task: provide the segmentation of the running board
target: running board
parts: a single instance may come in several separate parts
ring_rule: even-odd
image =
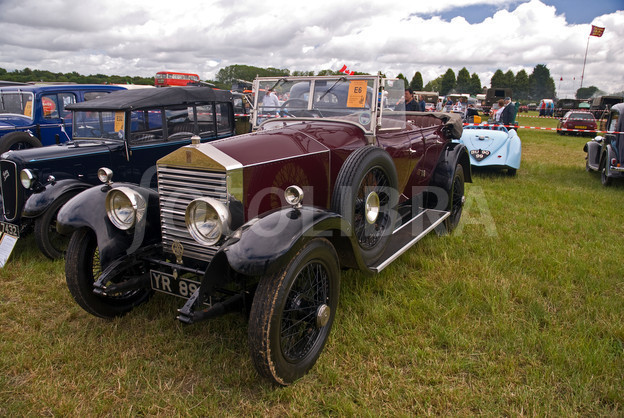
[[[380,259],[373,265],[369,268],[374,272],[380,272],[391,263],[444,221],[450,214],[450,212],[430,209],[425,209],[415,217],[399,226],[393,233],[385,250]]]

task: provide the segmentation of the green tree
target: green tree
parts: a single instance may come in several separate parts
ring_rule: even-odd
[[[231,85],[234,80],[239,79],[249,81],[253,81],[258,76],[264,76],[268,77],[277,76],[286,76],[290,75],[290,71],[287,69],[278,69],[270,67],[266,68],[257,67],[245,65],[232,65],[221,69],[217,73],[216,78],[218,82],[228,85]]]
[[[555,99],[555,84],[553,79],[550,75],[550,71],[545,64],[539,64],[534,67],[532,74],[529,77],[529,94],[531,99],[538,100],[546,98],[551,99]]]
[[[440,92],[442,76],[439,76],[439,77],[435,79],[430,81],[424,86],[423,90],[426,91],[431,91]]]
[[[515,100],[527,100],[529,95],[529,77],[526,71],[522,69],[515,75],[514,90],[513,95]]]
[[[422,76],[420,72],[416,72],[412,78],[409,84],[410,87],[415,91],[423,91],[423,80]]]
[[[455,89],[456,89],[458,93],[470,93],[471,85],[471,80],[470,75],[467,69],[464,67],[458,72],[457,76],[456,85]]]
[[[576,94],[576,98],[579,99],[588,99],[593,97],[594,96],[604,95],[606,93],[594,86],[589,86],[591,87],[585,87],[577,89]]]
[[[471,83],[470,92],[468,92],[472,95],[481,94],[482,92],[482,87],[481,82],[479,76],[475,73],[473,73],[471,77]]]
[[[455,74],[452,69],[449,68],[446,72],[442,77],[440,84],[440,89],[439,93],[442,95],[446,95],[454,89],[456,85],[456,79]]]
[[[509,87],[505,85],[505,77],[502,71],[503,70],[497,69],[493,76],[492,76],[490,84],[491,88],[500,88]]]
[[[508,70],[504,75],[504,79],[505,87],[512,88],[510,89],[515,90],[515,76],[511,70]]]

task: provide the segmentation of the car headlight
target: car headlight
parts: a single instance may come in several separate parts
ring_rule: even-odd
[[[103,183],[108,184],[110,184],[112,180],[113,172],[113,171],[105,167],[102,167],[98,169],[97,174],[98,179]]]
[[[218,200],[208,197],[203,197],[193,200],[186,209],[185,220],[187,228],[192,237],[198,242],[204,245],[214,245],[220,240],[222,236],[230,234],[230,214],[226,206]]]
[[[29,169],[23,169],[20,173],[20,180],[23,187],[27,189],[30,189],[33,185],[36,179],[36,177],[34,173]]]
[[[287,203],[292,206],[296,207],[300,207],[300,204],[304,196],[304,192],[299,186],[293,185],[287,188],[284,192],[284,196]]]
[[[146,203],[143,197],[134,190],[127,187],[121,187],[110,190],[107,194],[106,199],[106,211],[109,219],[116,227],[122,230],[127,230],[133,227],[136,223],[142,219],[146,211]]]

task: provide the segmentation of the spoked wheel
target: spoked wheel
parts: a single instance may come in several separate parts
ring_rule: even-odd
[[[464,173],[462,165],[458,163],[456,166],[453,178],[451,189],[449,193],[449,201],[447,209],[451,214],[444,221],[445,228],[447,233],[451,233],[456,228],[459,223],[463,209],[465,198],[465,192]]]
[[[334,319],[338,301],[340,281],[340,269],[337,255],[330,242],[319,237],[308,242],[284,268],[272,275],[261,278],[254,297],[250,314],[248,337],[252,361],[260,375],[279,385],[288,385],[303,376],[316,362],[327,340]]]
[[[341,214],[351,225],[359,246],[360,253],[367,264],[372,264],[381,256],[393,231],[394,224],[396,220],[396,207],[398,202],[397,175],[392,158],[382,149],[370,146],[356,150],[346,160],[337,178],[332,198],[332,210]]]
[[[136,306],[148,300],[151,295],[151,289],[141,289],[131,290],[117,294],[102,296],[94,294],[93,289],[94,282],[99,279],[102,272],[95,233],[86,227],[74,232],[71,238],[67,249],[65,269],[66,275],[66,281],[70,292],[77,303],[86,311],[96,316],[104,318],[111,318],[125,314]],[[110,282],[120,282],[124,277],[115,277]]]
[[[65,254],[69,240],[69,238],[60,234],[56,230],[56,218],[60,208],[73,196],[68,194],[53,202],[47,210],[39,217],[35,221],[34,232],[35,230],[35,239],[38,247],[45,256],[51,259],[55,259],[62,258]]]

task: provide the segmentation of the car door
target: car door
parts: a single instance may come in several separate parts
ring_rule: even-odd
[[[40,108],[42,121],[39,125],[40,127],[39,134],[41,143],[45,146],[57,143],[62,143],[70,140],[72,131],[71,112],[65,109],[66,106],[76,102],[76,95],[71,92],[57,92],[53,93],[48,93],[40,95]]]

